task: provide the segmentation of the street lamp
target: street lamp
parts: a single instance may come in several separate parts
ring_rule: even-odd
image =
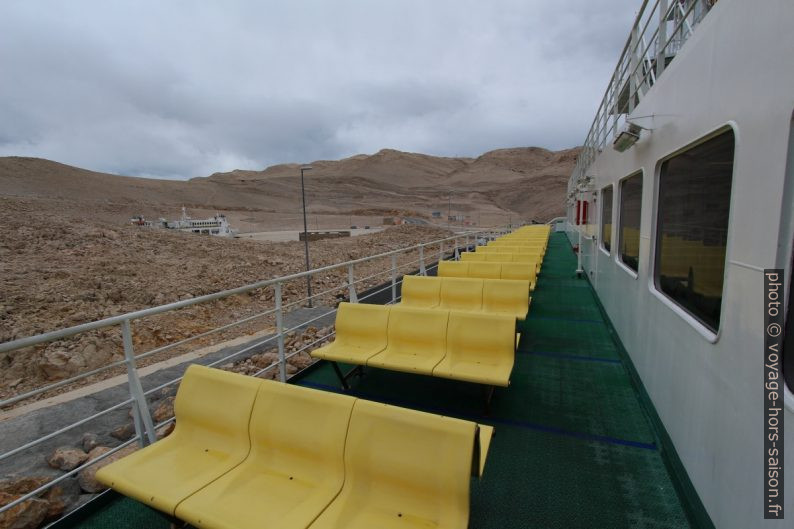
[[[300,168],[301,174],[301,184],[302,200],[303,214],[304,232],[305,254],[305,263],[307,273],[310,269],[309,254],[307,221],[304,176],[304,172],[312,170],[312,166],[304,166]],[[313,308],[311,281],[311,277],[308,273],[306,277],[307,281],[308,307]]]

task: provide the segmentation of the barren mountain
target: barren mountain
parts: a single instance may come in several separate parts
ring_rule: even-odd
[[[572,169],[578,149],[554,152],[538,148],[512,148],[488,152],[477,158],[445,158],[385,149],[373,155],[359,155],[337,161],[314,161],[306,177],[307,204],[313,228],[341,228],[351,224],[380,224],[380,216],[392,214],[395,210],[429,218],[432,211],[469,216],[471,224],[491,225],[505,223],[509,219],[544,220],[562,213],[565,183]],[[234,227],[243,232],[279,229],[297,229],[303,220],[300,214],[300,164],[280,164],[258,171],[239,170],[181,181],[149,179],[99,173],[36,158],[0,157],[0,195],[41,199],[57,201],[60,209],[70,202],[80,214],[89,209],[97,220],[117,225],[126,222],[133,215],[142,214],[151,218],[177,218],[181,206],[187,206],[194,217],[204,217],[220,211],[226,213]]]

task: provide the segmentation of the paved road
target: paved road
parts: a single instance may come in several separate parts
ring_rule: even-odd
[[[265,241],[279,242],[298,241],[301,230],[289,230],[285,231],[252,232],[239,234],[236,238],[245,239],[249,239]],[[366,234],[379,232],[383,230],[383,227],[373,227],[369,229],[358,228],[345,230],[351,232],[351,236],[357,236]],[[326,230],[328,231],[334,231],[336,230]],[[317,230],[309,230],[312,231],[319,231]],[[327,231],[325,230],[318,230],[321,231]]]

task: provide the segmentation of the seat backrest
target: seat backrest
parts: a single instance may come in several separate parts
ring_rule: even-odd
[[[542,247],[519,246],[502,246],[497,248],[499,253],[525,253],[539,255],[543,253]]]
[[[343,302],[339,304],[335,322],[335,341],[340,346],[352,346],[379,350],[386,347],[387,339],[387,329],[390,306]]]
[[[486,259],[485,260],[489,262],[503,263],[504,262],[512,262],[512,254],[493,253],[495,254],[485,254]]]
[[[189,366],[179,387],[175,400],[174,408],[177,425],[173,435],[179,437],[181,442],[190,442],[201,443],[205,449],[218,451],[222,453],[247,453],[249,448],[248,425],[261,380],[256,378],[194,364]]]
[[[425,354],[429,356],[443,356],[445,348],[446,331],[448,316],[448,311],[444,310],[408,307],[398,305],[391,308],[388,327],[388,349],[394,352],[409,352],[413,354]],[[450,278],[450,280],[461,280],[458,278]]]
[[[500,247],[496,246],[480,246],[476,247],[475,252],[484,253],[497,253]]]
[[[512,258],[512,262],[527,263],[531,262],[536,263],[540,261],[540,257],[538,255],[525,253],[514,253],[510,254]]]
[[[401,293],[401,304],[405,306],[433,308],[439,304],[439,294],[441,286],[442,278],[436,277],[415,276],[405,275],[403,279]]]
[[[526,280],[490,279],[485,279],[483,287],[483,311],[490,313],[498,313],[519,314],[526,315],[529,305],[529,292],[530,282]]]
[[[536,276],[536,268],[524,263],[502,263],[501,268],[501,279],[507,279],[526,280],[531,282],[535,282]]]
[[[486,261],[492,254],[487,253],[469,252],[465,252],[460,255],[460,259],[467,262],[476,261]]]
[[[497,365],[505,362],[509,363],[514,362],[516,333],[515,335],[516,323],[515,318],[509,315],[450,311],[450,316],[447,334],[447,358],[453,366],[457,362],[473,363],[478,362],[484,365]]]
[[[468,527],[470,482],[476,424],[468,421],[358,399],[353,408],[345,451],[345,488],[355,490],[356,502],[376,511],[385,511],[396,519],[402,516],[411,527]]]
[[[314,484],[331,481],[337,483],[340,490],[344,479],[344,453],[345,441],[355,398],[349,396],[266,380],[261,383],[251,416],[250,425],[251,449],[248,462],[264,470],[287,476],[296,475],[305,480],[314,480]]]
[[[468,277],[469,262],[451,261],[444,260],[439,262],[438,269],[438,277]],[[465,253],[460,255],[465,255]]]
[[[469,276],[467,277],[484,279],[486,278],[499,279],[501,275],[501,263],[479,262],[473,262],[469,264]]]
[[[482,301],[483,279],[471,278],[444,278],[442,283],[439,308],[459,310],[480,310],[482,306]]]

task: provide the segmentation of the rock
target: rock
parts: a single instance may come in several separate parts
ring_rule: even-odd
[[[134,443],[105,458],[93,465],[91,465],[78,473],[78,482],[81,489],[88,493],[99,493],[107,488],[96,480],[96,472],[101,468],[121,458],[134,452],[138,449],[138,445]],[[102,446],[98,446],[89,453],[89,462],[110,451],[112,449]]]
[[[98,440],[98,436],[93,433],[88,432],[83,435],[81,443],[83,450],[88,453],[99,445]]]
[[[162,439],[166,437],[172,433],[175,428],[175,422],[171,422],[163,426],[156,431],[157,437],[158,440]]]
[[[45,352],[39,366],[39,368],[47,380],[57,380],[67,378],[76,373],[77,367],[72,361],[71,355],[64,351],[57,350]]]
[[[41,497],[48,502],[47,520],[54,520],[61,517],[64,513],[71,509],[78,501],[80,496],[81,491],[77,478],[70,478],[62,481],[52,487],[45,493]]]
[[[56,519],[74,505],[79,498],[80,490],[76,479],[66,479],[52,486],[37,497],[25,501],[0,515],[0,529],[36,529],[44,522]],[[0,482],[0,506],[5,505],[40,487],[49,482],[52,478],[44,477],[23,477],[15,479],[11,479]]]
[[[152,416],[155,424],[162,422],[174,416],[174,397],[168,397],[162,400],[162,401],[155,410]]]
[[[95,465],[92,465],[84,469],[78,473],[78,482],[81,489],[86,492],[91,493],[98,493],[106,488],[97,481],[95,477],[100,462]],[[109,447],[99,446],[89,452],[89,461],[91,461],[111,450]]]
[[[278,361],[278,352],[268,352],[252,356],[251,359],[252,363],[261,369],[269,366]]]
[[[44,521],[48,514],[49,506],[47,501],[39,499],[30,499],[0,514],[0,529],[37,529]],[[4,506],[21,497],[21,495],[12,495],[4,492],[0,492],[0,506]]]
[[[128,423],[124,425],[117,428],[110,432],[111,436],[121,441],[125,441],[129,439],[135,435],[135,428],[134,423]]]
[[[88,454],[81,450],[70,448],[72,447],[61,447],[54,450],[54,451],[47,460],[50,467],[66,471],[72,470],[85,462],[88,458]]]
[[[289,376],[290,375],[297,373],[298,370],[296,366],[293,365],[288,363],[286,366],[286,372]]]

